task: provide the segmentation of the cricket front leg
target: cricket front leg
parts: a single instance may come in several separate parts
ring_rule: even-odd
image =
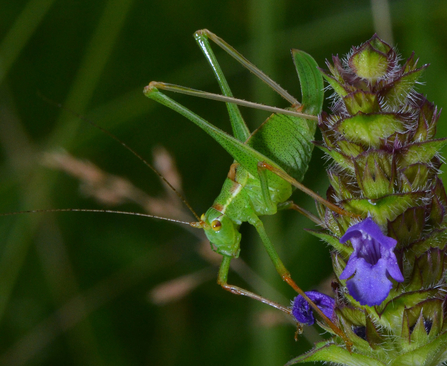
[[[224,289],[234,294],[248,297],[268,305],[283,312],[288,315],[292,316],[291,309],[261,296],[237,286],[228,284],[228,275],[230,267],[230,264],[232,257],[228,256],[223,256],[222,262],[219,270],[217,283]]]

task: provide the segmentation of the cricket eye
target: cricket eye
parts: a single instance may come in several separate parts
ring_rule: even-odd
[[[220,221],[216,220],[214,220],[211,224],[211,226],[214,231],[218,231],[220,230],[222,225]]]

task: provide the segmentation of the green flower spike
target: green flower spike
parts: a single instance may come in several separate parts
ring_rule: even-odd
[[[342,62],[337,56],[332,57],[333,64],[327,63],[329,71],[322,71],[324,77],[334,91],[332,113],[321,115],[319,123],[323,141],[315,144],[330,157],[328,199],[346,210],[356,214],[358,218],[339,216],[319,205],[318,209],[326,230],[311,232],[333,246],[332,259],[336,279],[333,283],[335,303],[333,319],[353,343],[352,354],[347,350],[342,340],[335,333],[332,338],[316,345],[313,350],[290,361],[287,365],[309,362],[324,361],[339,365],[396,366],[415,365],[434,366],[447,364],[447,307],[446,303],[447,237],[447,197],[442,183],[438,176],[441,163],[439,152],[446,143],[447,139],[434,139],[439,113],[435,105],[414,90],[415,83],[427,65],[418,68],[414,53],[402,66],[394,49],[374,35],[369,41],[353,49]]]

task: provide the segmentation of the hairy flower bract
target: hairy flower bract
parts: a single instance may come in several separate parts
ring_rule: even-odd
[[[328,70],[320,70],[333,91],[330,113],[322,112],[318,124],[323,140],[315,143],[329,158],[328,176],[331,183],[326,193],[328,200],[349,212],[352,216],[337,214],[318,203],[319,213],[323,229],[309,231],[330,245],[335,277],[331,284],[335,303],[334,315],[331,320],[353,344],[352,349],[348,349],[346,340],[331,328],[322,324],[323,328],[334,335],[327,341],[317,344],[313,350],[290,361],[287,366],[298,363],[323,361],[339,365],[397,366],[410,365],[441,366],[447,364],[447,194],[439,174],[443,160],[439,152],[447,145],[447,138],[436,138],[436,130],[441,111],[422,94],[415,89],[422,74],[428,65],[418,65],[418,60],[413,52],[402,64],[396,50],[376,35],[352,50],[344,57],[334,56],[326,63]]]

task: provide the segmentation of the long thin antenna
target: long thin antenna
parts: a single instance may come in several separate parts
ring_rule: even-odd
[[[98,213],[121,214],[136,216],[147,217],[167,221],[173,222],[181,224],[185,224],[191,226],[192,226],[190,222],[183,221],[174,219],[168,218],[147,214],[134,212],[122,211],[103,209],[74,209],[68,208],[66,209],[46,209],[30,210],[20,211],[5,213],[0,213],[0,216],[6,216],[22,214],[38,213],[59,212],[83,212]]]
[[[85,121],[109,136],[120,144],[140,160],[171,188],[192,213],[198,221],[201,221],[199,217],[187,201],[185,197],[177,190],[173,186],[159,171],[148,162],[140,155],[117,137],[109,131],[80,114],[64,106],[60,103],[54,101],[38,92],[38,95],[44,100],[49,103],[69,112],[78,118]],[[160,218],[153,216],[151,217]]]

